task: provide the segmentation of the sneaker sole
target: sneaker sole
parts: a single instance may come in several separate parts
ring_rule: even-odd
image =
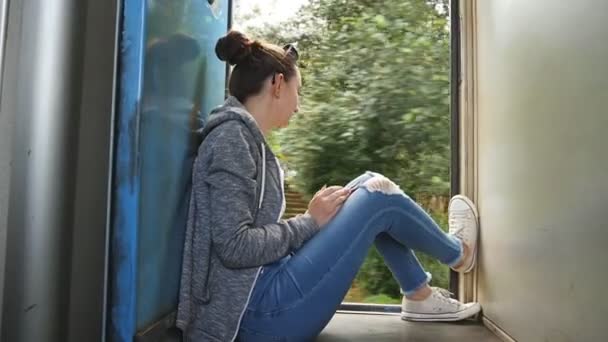
[[[477,237],[474,249],[473,250],[473,258],[469,267],[461,273],[467,273],[471,272],[474,268],[476,264],[478,244],[479,234],[479,215],[476,208],[475,204],[467,197],[462,195],[456,195],[450,200],[449,206],[453,200],[458,199],[463,200],[472,210],[474,214],[477,225]]]
[[[472,317],[480,312],[481,307],[478,303],[462,311],[453,313],[433,314],[432,313],[428,314],[402,312],[401,315],[402,320],[410,321],[425,322],[450,322],[463,320]]]

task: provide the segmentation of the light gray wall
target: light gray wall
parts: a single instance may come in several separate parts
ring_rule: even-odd
[[[46,341],[102,341],[104,333],[109,202],[117,38],[118,0],[100,1],[70,0],[25,0],[10,2],[8,19],[6,55],[2,83],[0,122],[0,244],[0,266],[6,270],[1,273],[2,323],[0,340],[13,342]]]
[[[553,0],[477,0],[478,61],[478,200],[482,224],[479,296],[486,316],[520,342],[608,341],[608,303],[605,292],[608,281],[608,81],[608,0],[557,1]]]
[[[77,145],[76,132],[78,125],[81,88],[82,54],[84,39],[82,27],[85,4],[78,0],[32,1],[12,1],[9,7],[8,44],[14,46],[15,59],[7,61],[6,69],[15,70],[14,78],[4,84],[5,89],[12,93],[11,99],[10,115],[15,117],[10,160],[11,166],[4,291],[2,341],[65,341],[70,288],[70,262],[75,168]]]

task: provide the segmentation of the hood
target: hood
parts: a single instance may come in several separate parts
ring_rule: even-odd
[[[265,143],[265,139],[257,123],[253,117],[239,100],[232,96],[231,96],[226,99],[223,105],[219,106],[210,113],[208,121],[200,132],[199,136],[201,143],[207,135],[216,127],[227,121],[237,120],[242,122],[248,128],[255,140],[256,145],[260,146],[260,144]]]

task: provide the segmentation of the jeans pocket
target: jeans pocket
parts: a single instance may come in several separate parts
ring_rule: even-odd
[[[249,306],[249,312],[255,316],[263,315],[264,316],[279,312],[292,306],[303,298],[303,295],[299,287],[286,268],[282,268],[276,272],[263,291],[257,299],[256,302]]]

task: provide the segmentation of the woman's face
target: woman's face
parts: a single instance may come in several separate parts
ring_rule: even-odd
[[[300,70],[296,67],[296,72],[294,76],[289,79],[289,81],[285,81],[285,77],[279,77],[279,85],[275,116],[276,121],[275,126],[278,128],[286,127],[288,124],[292,116],[299,111],[300,100],[299,97],[302,85]]]

